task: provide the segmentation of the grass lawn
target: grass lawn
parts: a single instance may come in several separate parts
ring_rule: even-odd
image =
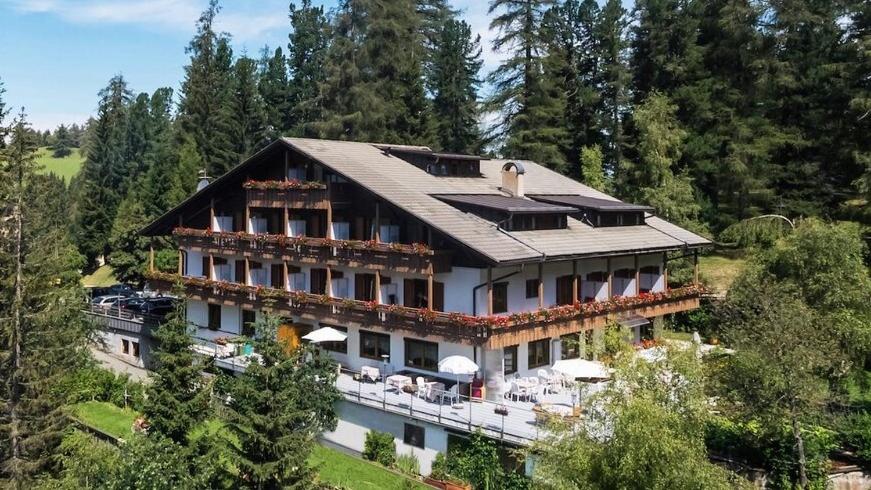
[[[746,259],[742,258],[734,258],[716,254],[704,255],[699,258],[699,266],[700,276],[715,290],[719,292],[726,292],[734,280],[746,264]]]
[[[61,178],[68,184],[70,179],[79,172],[84,161],[84,157],[80,155],[78,148],[73,148],[71,154],[63,158],[54,158],[52,155],[52,150],[47,147],[40,147],[37,153],[37,162],[42,168],[42,173],[53,173]]]
[[[104,287],[113,285],[118,282],[114,275],[112,268],[107,265],[103,265],[91,274],[87,275],[82,278],[82,284],[87,287]]]
[[[662,333],[662,337],[669,340],[674,340],[685,341],[692,342],[692,333],[688,332],[680,332],[669,330],[664,330]]]
[[[84,424],[116,437],[119,438],[129,438],[131,434],[131,427],[138,414],[138,413],[130,409],[126,410],[118,407],[108,402],[91,401],[81,403],[73,406],[73,415]]]
[[[353,490],[374,490],[378,489],[389,490],[418,489],[423,490],[432,488],[422,483],[391,472],[374,464],[321,445],[316,445],[309,460],[310,464],[316,468],[322,480],[329,483]]]

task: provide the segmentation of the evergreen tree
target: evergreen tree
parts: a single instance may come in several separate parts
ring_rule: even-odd
[[[58,158],[62,158],[68,156],[72,153],[72,149],[73,143],[69,132],[65,125],[61,124],[55,131],[55,141],[52,147],[53,153],[53,157]]]
[[[191,348],[192,343],[185,314],[184,301],[179,301],[177,308],[155,332],[158,343],[154,352],[155,366],[152,383],[148,386],[147,395],[143,412],[151,425],[151,430],[180,444],[184,445],[190,430],[207,416],[209,393],[204,384],[202,373],[202,365],[195,360],[195,355]]]
[[[582,182],[588,186],[600,191],[607,192],[609,187],[603,167],[603,153],[598,145],[583,147],[580,154],[580,166]]]
[[[475,153],[480,151],[481,139],[478,123],[478,108],[477,95],[480,82],[478,74],[482,64],[481,57],[480,36],[472,39],[470,26],[463,21],[449,20],[441,30],[433,51],[429,81],[430,90],[434,97],[433,107],[436,147],[444,151],[463,153]]]
[[[624,135],[624,115],[629,109],[629,87],[631,76],[625,59],[626,43],[625,34],[628,22],[621,0],[607,0],[601,11],[596,30],[600,66],[602,109],[601,125],[604,141],[605,168],[610,175],[615,175],[621,166],[626,142]]]
[[[124,172],[124,186],[119,191],[121,197],[126,196],[127,192],[132,186],[147,169],[145,157],[149,149],[151,138],[151,131],[150,98],[148,93],[139,93],[131,102],[127,112],[126,159],[126,168]]]
[[[637,162],[633,163],[625,160],[623,169],[626,188],[634,199],[654,207],[658,215],[683,227],[698,230],[701,226],[697,219],[700,207],[696,202],[692,180],[685,172],[676,173],[674,168],[680,159],[686,132],[680,125],[676,117],[676,108],[666,96],[654,91],[635,111],[634,122],[638,131]]]
[[[76,242],[89,265],[93,265],[98,257],[108,252],[108,238],[118,205],[123,196],[121,192],[125,186],[125,177],[127,149],[127,113],[130,96],[126,82],[120,75],[112,78],[106,88],[101,91],[97,119],[93,126],[92,140],[88,144],[88,154],[81,171],[77,199],[75,230]]]
[[[243,161],[265,145],[266,117],[265,108],[257,86],[257,63],[254,59],[243,56],[236,60],[233,69],[232,94],[231,100],[228,106],[232,128],[230,133],[234,144],[234,151],[236,155],[237,163]]]
[[[257,336],[253,341],[255,351],[260,355],[261,362],[252,362],[243,373],[229,380],[226,426],[240,444],[231,448],[238,471],[235,477],[237,486],[249,488],[308,488],[311,484],[312,468],[306,463],[312,447],[322,430],[334,430],[336,421],[333,405],[341,398],[335,387],[336,374],[335,361],[308,345],[288,353],[288,345],[277,339],[278,317],[266,315],[260,318],[255,325]]]
[[[15,489],[32,488],[34,476],[51,464],[53,451],[68,423],[61,409],[63,403],[54,385],[85,359],[87,333],[79,311],[73,305],[79,304],[83,296],[79,282],[78,270],[82,265],[82,260],[68,239],[65,226],[57,226],[57,217],[47,214],[55,209],[53,199],[32,199],[46,190],[35,176],[37,171],[35,159],[36,142],[22,112],[13,123],[9,145],[0,154],[0,248],[0,276],[0,381],[0,471],[0,475]]]
[[[370,0],[346,0],[337,17],[334,40],[329,51],[325,69],[327,77],[322,85],[321,98],[323,117],[313,128],[321,136],[331,138],[409,144],[425,144],[428,139],[428,109],[424,91],[422,71],[423,45],[419,30],[420,20],[412,0],[381,2]]]
[[[207,171],[214,176],[220,176],[239,162],[233,135],[232,115],[229,108],[233,91],[232,62],[232,52],[227,35],[215,33],[213,25],[219,10],[218,0],[210,0],[209,6],[202,14],[198,21],[196,34],[189,44],[186,50],[191,56],[190,62],[185,68],[185,77],[182,84],[178,118],[182,132],[193,136],[202,161],[208,166]]]
[[[558,171],[563,171],[567,165],[563,151],[566,143],[567,133],[564,123],[564,102],[560,98],[563,90],[553,84],[554,79],[545,75],[542,61],[545,39],[542,34],[542,19],[545,12],[554,2],[550,0],[492,0],[488,13],[496,15],[489,27],[500,32],[493,42],[494,50],[507,49],[508,58],[488,77],[495,91],[486,103],[490,109],[501,114],[501,122],[495,125],[493,137],[504,142],[502,152],[512,157],[534,160]]]
[[[177,165],[171,174],[171,181],[166,200],[167,208],[170,208],[180,203],[195,192],[198,178],[198,172],[205,167],[202,160],[195,141],[192,136],[185,136],[178,150]]]
[[[313,134],[308,128],[311,123],[318,120],[321,116],[318,98],[320,86],[325,79],[325,64],[330,37],[330,26],[322,6],[312,6],[310,0],[303,0],[301,7],[297,8],[292,2],[290,6],[290,17],[292,30],[289,37],[287,61],[290,73],[288,93],[289,101],[289,111],[284,114],[283,131],[298,136]]]
[[[151,221],[146,215],[142,201],[139,197],[137,192],[130,192],[121,203],[109,237],[109,244],[111,251],[108,257],[108,262],[118,280],[124,283],[140,285],[144,283],[144,275],[147,267],[149,239],[139,234],[140,230]]]
[[[4,94],[6,91],[3,83],[1,78],[0,81],[0,150],[4,149],[6,145],[6,137],[8,129],[4,123],[4,118],[8,115],[9,109],[7,109],[5,103],[4,98]]]
[[[265,135],[270,140],[287,132],[290,126],[290,89],[287,71],[287,60],[282,50],[279,46],[270,57],[268,48],[264,48],[260,62],[258,86],[258,90],[264,106],[266,130]]]
[[[146,217],[153,219],[169,209],[167,197],[177,160],[174,145],[174,128],[172,116],[172,88],[159,88],[150,96],[149,121],[149,137],[147,149],[143,156],[145,171],[137,191]]]

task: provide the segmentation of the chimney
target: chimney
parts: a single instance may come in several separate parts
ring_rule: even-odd
[[[524,180],[525,169],[521,163],[517,162],[508,162],[503,165],[501,173],[502,177],[502,181],[501,190],[509,193],[515,197],[524,197],[525,193],[524,186]]]
[[[207,174],[205,169],[203,169],[198,172],[198,182],[196,188],[196,192],[200,191],[204,188],[210,183],[211,179]]]

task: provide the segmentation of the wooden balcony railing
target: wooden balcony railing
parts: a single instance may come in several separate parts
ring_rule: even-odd
[[[253,207],[311,209],[325,209],[329,207],[330,196],[326,185],[318,182],[302,182],[293,180],[287,181],[252,181],[248,180],[242,185],[246,192],[248,206]]]
[[[435,335],[450,341],[478,344],[496,347],[507,345],[520,334],[525,341],[547,338],[600,324],[621,313],[633,312],[650,317],[697,307],[699,296],[705,289],[700,286],[690,286],[632,297],[615,297],[605,301],[551,307],[529,312],[506,315],[482,316],[443,312],[341,298],[336,298],[299,291],[292,291],[198,278],[184,277],[174,274],[155,272],[147,275],[154,289],[169,290],[180,281],[190,298],[208,301],[215,301],[253,308],[267,307],[309,319],[331,322],[350,322],[363,326],[412,331],[422,336]]]
[[[411,245],[354,240],[338,240],[310,237],[293,237],[271,234],[253,234],[241,232],[213,232],[208,230],[176,228],[173,233],[179,246],[197,251],[219,254],[237,254],[268,259],[280,259],[303,263],[337,265],[420,274],[427,274],[432,266],[432,273],[450,272],[451,268],[450,252],[435,251],[422,244]]]

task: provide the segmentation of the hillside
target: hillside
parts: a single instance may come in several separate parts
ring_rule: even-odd
[[[63,158],[54,158],[49,147],[40,147],[37,153],[37,161],[42,167],[41,172],[46,173],[53,173],[63,178],[66,183],[69,183],[70,179],[77,174],[80,170],[84,161],[84,157],[80,155],[79,150],[75,147],[72,154]]]

